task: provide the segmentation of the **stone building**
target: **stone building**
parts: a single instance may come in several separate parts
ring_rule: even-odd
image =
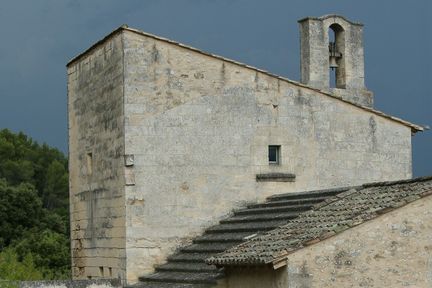
[[[422,127],[373,109],[373,94],[365,87],[362,33],[363,26],[336,15],[299,20],[301,32],[301,83],[157,36],[123,26],[114,31],[68,63],[69,148],[72,255],[73,277],[77,279],[119,277],[129,284],[137,282],[139,277],[157,271],[166,271],[167,279],[160,273],[142,281],[158,283],[184,282],[183,286],[198,284],[213,284],[223,273],[213,264],[232,265],[213,258],[210,266],[203,263],[205,259],[270,229],[275,229],[311,209],[313,205],[346,190],[333,188],[360,185],[364,183],[411,178],[411,138],[414,133],[424,131]],[[282,206],[283,216],[270,223],[248,225],[240,221],[222,222],[220,245],[214,245],[212,237],[195,238],[234,210],[255,202],[261,202],[270,196],[296,192],[332,188],[301,198],[303,204]],[[178,248],[192,243],[195,237],[194,244],[177,251],[186,252],[169,258],[176,261],[161,266]],[[244,233],[231,241],[223,241],[230,230]],[[296,269],[301,266],[301,257],[292,260]],[[228,276],[237,269],[227,269]],[[415,201],[408,209],[420,205]]]

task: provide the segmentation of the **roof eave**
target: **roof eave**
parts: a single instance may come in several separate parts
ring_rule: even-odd
[[[285,266],[287,266],[288,262],[288,260],[287,256],[283,256],[285,257],[282,257],[275,259],[271,262],[273,269],[276,270]]]

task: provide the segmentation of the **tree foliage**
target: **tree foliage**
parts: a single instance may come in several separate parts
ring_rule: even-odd
[[[22,133],[14,133],[4,128],[0,133],[0,279],[27,279],[27,276],[15,276],[7,277],[9,267],[16,267],[17,271],[23,267],[27,267],[29,271],[37,270],[36,274],[46,279],[68,277],[70,268],[68,194],[68,185],[67,160],[62,152],[45,144],[41,145]],[[4,259],[9,259],[11,265],[7,266]]]
[[[69,276],[70,266],[69,244],[69,240],[66,235],[55,232],[49,229],[46,229],[42,231],[32,230],[34,231],[28,231],[20,241],[15,242],[13,246],[20,259],[25,259],[26,255],[31,255],[33,261],[45,278],[56,279],[66,278]]]
[[[27,183],[22,183],[17,186],[9,186],[4,179],[0,179],[0,249],[11,244],[13,240],[21,238],[26,230],[39,226],[43,216],[44,212],[42,208],[42,203],[32,185]]]
[[[43,279],[42,273],[36,268],[31,255],[30,254],[26,255],[23,259],[19,260],[17,253],[12,248],[8,248],[3,250],[0,254],[0,279],[5,280],[39,280]]]

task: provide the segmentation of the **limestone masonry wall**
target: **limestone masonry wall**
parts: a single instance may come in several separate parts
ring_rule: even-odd
[[[103,278],[125,277],[125,230],[124,175],[123,165],[124,145],[123,82],[123,50],[120,35],[114,35],[82,58],[68,67],[69,142],[70,200],[72,265],[73,279]]]
[[[292,254],[289,258],[288,271],[288,278],[293,277],[298,273],[309,279],[310,287],[347,287],[351,286],[370,287],[432,287],[432,196],[416,201],[401,208],[354,228],[343,232],[339,235]]]
[[[285,192],[327,188],[411,177],[411,128],[312,90],[264,74],[257,71],[207,56],[185,48],[130,31],[124,30],[122,35],[124,44],[124,76],[125,154],[129,164],[125,167],[126,181],[125,191],[127,278],[132,283],[141,275],[152,272],[154,265],[159,264],[180,244],[186,242],[234,208],[246,202],[262,200],[269,195]],[[295,173],[296,182],[255,182],[256,174],[270,172]],[[280,145],[281,159],[280,165],[268,165],[268,145]]]

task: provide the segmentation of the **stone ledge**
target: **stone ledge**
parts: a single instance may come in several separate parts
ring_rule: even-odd
[[[292,173],[265,173],[261,174],[256,174],[256,181],[259,182],[294,182],[296,177],[296,175]]]

